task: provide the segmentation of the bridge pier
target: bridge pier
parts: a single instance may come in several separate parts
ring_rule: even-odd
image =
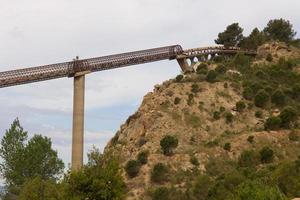
[[[79,73],[74,75],[74,84],[73,105],[73,118],[72,139],[72,154],[71,169],[74,170],[79,170],[83,165],[83,152],[84,130],[84,106],[85,84],[85,74]]]
[[[190,67],[186,59],[187,58],[178,58],[177,61],[180,66],[182,71],[185,72],[187,72],[192,71],[192,67]]]

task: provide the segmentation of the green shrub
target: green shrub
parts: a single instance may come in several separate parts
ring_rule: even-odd
[[[265,122],[264,125],[265,130],[278,130],[280,128],[281,124],[282,123],[281,118],[274,116],[269,117]]]
[[[221,113],[218,111],[214,111],[213,116],[213,117],[215,120],[219,120],[221,117]]]
[[[156,189],[155,190],[152,195],[152,200],[160,200],[164,199],[165,200],[169,200],[170,198],[169,189],[165,187],[159,187]]]
[[[176,78],[176,82],[181,82],[181,81],[184,77],[184,76],[180,74],[181,75],[177,75]]]
[[[137,160],[141,163],[139,164],[145,165],[143,164],[147,164],[148,160],[149,152],[147,151],[141,151],[137,156]]]
[[[259,154],[260,152],[260,159],[262,163],[269,163],[273,161],[274,157],[274,153],[272,149],[266,146],[267,147],[263,147],[260,151]]]
[[[173,154],[173,150],[178,146],[178,139],[175,137],[170,135],[166,135],[162,140],[161,138],[160,145],[164,154],[168,156]]]
[[[151,172],[151,181],[157,183],[161,183],[168,180],[168,175],[169,171],[168,167],[164,164],[163,163],[159,163],[155,165],[154,166]]]
[[[246,107],[246,104],[242,101],[238,101],[236,104],[236,108],[238,112],[242,112]]]
[[[227,70],[227,68],[223,65],[218,65],[215,69],[215,71],[219,74],[225,74]]]
[[[232,123],[233,121],[233,117],[234,117],[232,113],[230,112],[226,112],[224,116],[225,116],[226,122],[227,123]]]
[[[181,100],[179,97],[175,97],[174,102],[175,105],[179,104]]]
[[[211,83],[215,82],[217,77],[217,74],[214,70],[210,70],[207,75],[206,78],[207,81]]]
[[[283,106],[285,103],[285,95],[281,90],[277,90],[272,94],[271,99],[272,103],[273,103],[278,106]]]
[[[220,110],[220,113],[222,113],[226,110],[225,107],[221,106],[219,110]]]
[[[192,84],[191,88],[192,87],[191,91],[194,93],[198,93],[200,90],[199,85],[194,83],[195,84]]]
[[[199,166],[200,165],[199,161],[195,156],[191,156],[190,160],[191,164],[193,164],[195,166]]]
[[[243,91],[243,97],[248,100],[252,100],[254,98],[255,94],[251,88],[249,87],[245,87]]]
[[[194,197],[198,200],[204,200],[208,199],[209,191],[210,188],[213,183],[209,176],[205,175],[200,175],[197,179],[193,186],[193,189],[192,189]]]
[[[253,167],[259,164],[259,156],[255,151],[251,150],[244,150],[241,154],[238,159],[238,163],[240,167]]]
[[[261,112],[263,111],[258,110],[260,111],[256,111],[255,113],[255,117],[258,118],[262,118],[263,113]]]
[[[190,106],[194,104],[194,95],[193,94],[189,94],[188,97],[187,104]]]
[[[296,131],[292,131],[288,134],[290,135],[288,136],[290,141],[299,141],[300,138]]]
[[[297,120],[298,116],[298,115],[294,108],[290,107],[286,107],[280,114],[279,117],[281,120],[281,126],[286,128],[290,127],[291,123],[295,122]]]
[[[270,53],[268,53],[266,59],[268,62],[272,62],[273,60],[272,54]]]
[[[208,70],[208,65],[207,64],[202,62],[197,68],[196,70],[197,74],[207,74]]]
[[[247,141],[252,144],[254,141],[254,136],[252,135],[253,136],[248,136]]]
[[[263,107],[267,105],[265,104],[267,104],[269,100],[269,97],[268,92],[267,94],[265,90],[260,90],[256,95],[254,100],[254,104],[258,107]]]
[[[224,150],[229,151],[231,150],[231,143],[225,143],[224,148],[223,146]]]
[[[135,160],[131,160],[129,161],[128,161],[125,167],[125,170],[127,174],[130,178],[136,177],[138,175],[140,168],[141,167],[140,162],[139,162]]]

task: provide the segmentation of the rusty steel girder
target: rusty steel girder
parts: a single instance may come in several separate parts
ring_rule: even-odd
[[[0,72],[0,88],[23,84],[60,78],[65,77],[73,77],[76,73],[88,71],[93,72],[112,69],[122,67],[133,65],[141,64],[151,62],[168,59],[174,59],[184,51],[180,45],[172,45],[174,46],[169,46],[145,50],[113,55],[73,61],[42,66],[21,69],[2,72]]]

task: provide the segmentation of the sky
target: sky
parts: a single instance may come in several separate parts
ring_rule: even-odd
[[[215,0],[206,1],[200,0],[111,0],[107,1],[99,0],[28,0],[24,1],[14,0],[0,0],[0,71],[60,62],[70,61],[77,56],[84,58],[94,57],[169,45],[180,44],[184,48],[191,48],[212,45],[218,33],[224,30],[226,26],[234,22],[239,22],[244,29],[245,36],[255,27],[262,29],[270,19],[283,18],[290,20],[296,30],[300,31],[300,0],[229,0],[225,1]],[[88,74],[86,78],[85,113],[85,154],[94,146],[102,150],[106,144],[128,117],[137,110],[145,94],[152,91],[154,86],[168,79],[173,78],[180,73],[180,69],[176,62],[167,60],[153,63]],[[63,78],[54,80],[0,89],[0,134],[1,138],[14,119],[18,117],[22,125],[29,133],[30,137],[34,134],[41,134],[51,138],[60,158],[64,160],[66,167],[70,163],[71,155],[71,149],[73,80],[69,78]]]

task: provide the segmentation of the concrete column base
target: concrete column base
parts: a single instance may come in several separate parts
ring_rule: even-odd
[[[179,58],[181,59],[177,59],[177,61],[180,66],[182,71],[185,72],[193,71],[192,67],[189,66],[187,60],[184,58]]]

